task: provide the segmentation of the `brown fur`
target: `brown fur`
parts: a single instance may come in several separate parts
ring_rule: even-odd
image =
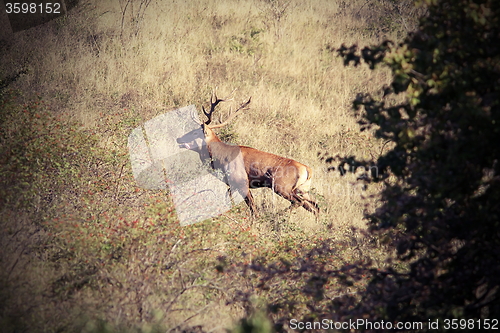
[[[250,209],[253,215],[256,209],[253,197],[248,188],[254,188],[267,187],[272,189],[276,193],[291,202],[293,206],[301,206],[317,215],[319,212],[319,208],[316,202],[310,197],[308,193],[311,183],[312,171],[309,167],[294,160],[258,150],[250,147],[242,146],[233,146],[223,143],[209,126],[204,124],[203,129],[205,134],[205,138],[212,160],[219,161],[219,168],[225,169],[231,169],[229,181],[237,184],[241,187],[243,182],[248,183],[240,191]],[[239,160],[235,156],[241,152],[242,156],[243,166]]]

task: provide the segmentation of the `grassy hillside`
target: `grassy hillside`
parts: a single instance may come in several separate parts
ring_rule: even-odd
[[[266,290],[257,290],[258,275],[247,273],[245,266],[257,259],[269,262],[294,259],[305,255],[321,241],[329,240],[335,254],[318,258],[334,268],[359,260],[383,260],[385,254],[353,228],[364,228],[363,216],[368,194],[351,180],[329,173],[317,154],[371,156],[379,154],[382,144],[358,129],[349,107],[357,92],[372,92],[389,81],[388,73],[381,70],[373,72],[365,68],[345,68],[333,50],[343,43],[365,45],[388,38],[396,41],[413,28],[418,12],[407,1],[265,0],[208,0],[133,2],[123,1],[83,1],[63,18],[13,35],[2,42],[0,77],[4,86],[1,91],[0,174],[1,246],[4,250],[0,272],[0,325],[8,331],[46,331],[179,330],[200,325],[207,331],[223,331],[283,290],[282,283],[299,288],[303,281],[283,281]],[[236,89],[234,101],[220,106],[221,114],[252,96],[251,107],[221,134],[237,143],[295,159],[314,168],[313,191],[323,212],[318,220],[305,210],[283,211],[290,204],[267,189],[254,190],[261,218],[250,222],[244,203],[216,219],[180,228],[169,193],[138,188],[132,176],[126,140],[131,130],[145,121],[174,108],[195,104],[198,110],[207,105],[214,88],[222,97]],[[349,290],[332,289],[332,293],[351,292],[363,286],[362,280]],[[242,290],[255,296],[252,300],[240,298]],[[299,306],[293,311],[307,311]]]

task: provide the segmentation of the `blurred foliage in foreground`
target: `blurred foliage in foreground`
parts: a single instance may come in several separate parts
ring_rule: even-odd
[[[363,60],[372,68],[379,64],[389,66],[394,76],[392,85],[384,88],[384,97],[381,101],[367,94],[360,94],[354,103],[362,128],[375,128],[377,137],[392,142],[393,146],[375,161],[359,160],[353,157],[341,158],[341,165],[368,167],[378,171],[374,181],[384,183],[385,189],[381,196],[381,206],[367,216],[373,233],[390,244],[398,252],[394,263],[409,264],[408,270],[389,269],[375,274],[357,310],[358,314],[369,314],[370,320],[407,321],[422,321],[453,318],[472,319],[500,317],[499,287],[500,283],[500,188],[499,184],[500,130],[500,3],[496,1],[429,1],[429,15],[421,21],[419,30],[397,46],[389,42],[359,51],[356,46],[339,48],[339,54],[343,56],[346,64],[353,62],[356,67]],[[405,93],[408,100],[401,104],[387,102],[390,95]]]

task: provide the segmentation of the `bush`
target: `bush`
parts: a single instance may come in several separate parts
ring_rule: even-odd
[[[397,251],[395,261],[383,271],[375,274],[354,314],[370,314],[370,320],[407,321],[420,321],[441,320],[439,328],[445,329],[443,320],[455,318],[463,319],[498,318],[500,314],[499,286],[500,282],[499,254],[500,250],[499,224],[500,210],[499,164],[500,120],[500,3],[491,0],[429,1],[429,16],[422,20],[418,31],[398,45],[388,42],[358,51],[356,46],[339,48],[339,52],[347,64],[353,62],[357,66],[363,60],[373,69],[379,64],[388,65],[394,75],[392,85],[383,89],[384,99],[378,100],[367,94],[360,94],[354,104],[363,129],[374,129],[377,137],[392,142],[394,146],[378,158],[376,162],[348,157],[341,158],[341,165],[349,164],[351,168],[377,166],[378,176],[373,180],[386,185],[380,197],[382,204],[372,213],[367,215],[373,233]],[[407,97],[403,103],[392,103],[390,97],[404,92]],[[466,321],[477,329],[480,321]]]

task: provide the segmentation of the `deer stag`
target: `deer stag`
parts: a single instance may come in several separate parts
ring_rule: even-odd
[[[202,107],[203,111],[207,118],[205,122],[201,124],[207,146],[212,162],[212,168],[221,169],[230,175],[226,183],[237,184],[237,189],[244,198],[252,214],[255,215],[256,209],[253,197],[249,189],[266,187],[270,189],[293,204],[289,208],[301,206],[318,216],[319,208],[316,202],[308,194],[311,184],[312,170],[307,166],[294,160],[258,150],[250,147],[229,145],[221,141],[213,130],[227,125],[241,110],[248,109],[251,99],[244,103],[223,122],[216,125],[211,125],[213,113],[218,104],[227,100],[217,98],[215,91],[211,99],[211,106],[208,112]],[[243,158],[236,158],[240,153]]]

